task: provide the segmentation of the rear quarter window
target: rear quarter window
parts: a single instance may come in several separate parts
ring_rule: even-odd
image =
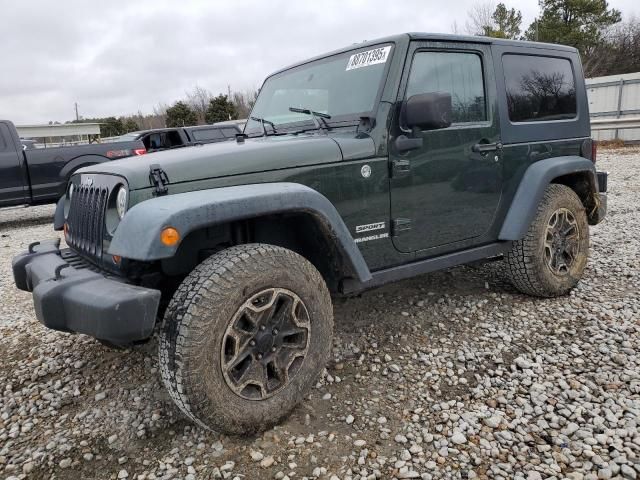
[[[565,58],[516,54],[506,54],[502,57],[509,118],[511,122],[539,122],[572,119],[577,116],[576,84],[574,72],[570,60]]]
[[[195,141],[200,141],[211,140],[224,139],[224,137],[219,129],[200,129],[192,131],[192,135]]]

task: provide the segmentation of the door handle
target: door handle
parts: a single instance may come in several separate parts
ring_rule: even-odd
[[[502,147],[502,143],[498,142],[494,143],[478,143],[472,146],[472,151],[476,153],[484,154],[490,152],[500,150]]]

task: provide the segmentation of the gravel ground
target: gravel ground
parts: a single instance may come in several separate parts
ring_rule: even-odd
[[[332,359],[322,380],[287,422],[255,438],[226,437],[201,430],[184,419],[170,401],[159,380],[155,341],[128,351],[111,351],[89,338],[47,331],[35,320],[30,295],[13,289],[9,261],[33,240],[51,236],[52,207],[0,210],[0,389],[0,472],[6,478],[179,478],[280,479],[503,478],[636,479],[640,473],[640,150],[600,151],[599,167],[610,170],[609,218],[592,230],[592,257],[583,283],[567,298],[544,300],[519,295],[501,278],[499,264],[454,269],[414,279],[373,291],[354,299],[335,301],[336,333]]]

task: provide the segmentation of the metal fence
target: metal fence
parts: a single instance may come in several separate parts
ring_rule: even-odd
[[[593,138],[597,140],[613,140],[618,139],[628,142],[640,142],[640,72],[635,73],[586,79],[587,92],[589,101],[592,133]]]

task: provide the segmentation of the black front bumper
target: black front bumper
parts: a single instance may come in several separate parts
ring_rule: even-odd
[[[59,239],[31,245],[29,251],[13,258],[13,272],[16,285],[19,289],[33,292],[36,316],[46,327],[60,331],[82,333],[117,344],[125,344],[149,338],[154,330],[161,291],[130,285],[120,278],[108,276],[84,261],[69,249],[59,250]]]

